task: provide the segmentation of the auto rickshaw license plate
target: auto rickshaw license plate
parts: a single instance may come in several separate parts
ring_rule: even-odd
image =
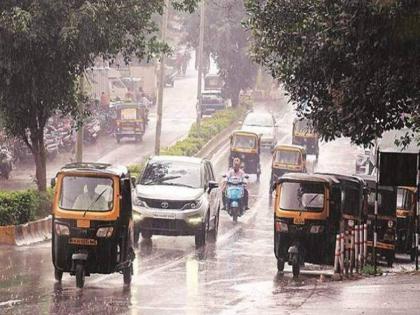
[[[97,240],[92,239],[76,238],[70,238],[68,243],[74,245],[79,245],[92,246],[96,246],[97,244]]]
[[[302,218],[294,218],[293,223],[296,224],[302,225],[305,224],[305,220]]]

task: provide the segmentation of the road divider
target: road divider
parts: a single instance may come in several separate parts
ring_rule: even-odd
[[[47,240],[51,238],[52,230],[52,216],[45,217],[46,218],[18,225],[0,226],[0,245],[15,245],[19,246],[28,245],[39,242]]]

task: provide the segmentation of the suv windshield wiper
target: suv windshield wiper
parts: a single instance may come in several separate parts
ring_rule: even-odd
[[[179,183],[162,183],[163,185],[174,186],[179,186],[183,187],[194,188],[193,186],[185,184]]]

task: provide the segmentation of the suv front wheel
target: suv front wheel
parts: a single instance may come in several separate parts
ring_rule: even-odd
[[[195,245],[197,249],[202,247],[205,246],[207,237],[207,235],[209,228],[209,217],[207,213],[206,217],[205,222],[202,223],[201,229],[196,232],[195,237]]]

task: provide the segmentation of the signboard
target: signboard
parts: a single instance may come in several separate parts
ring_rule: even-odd
[[[379,184],[386,186],[405,186],[414,187],[417,185],[416,180],[418,168],[418,162],[419,154],[411,153],[379,152]]]

